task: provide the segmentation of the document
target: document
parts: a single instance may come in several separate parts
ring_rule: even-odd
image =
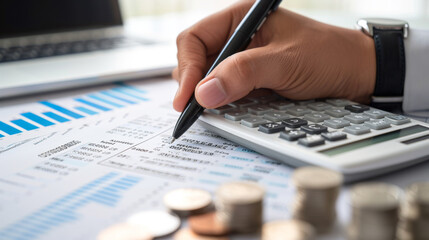
[[[95,239],[99,232],[110,225],[124,221],[130,215],[139,211],[153,209],[165,209],[162,202],[163,195],[174,188],[193,187],[209,190],[213,195],[220,183],[236,180],[251,180],[265,185],[264,220],[288,219],[294,194],[290,178],[293,169],[287,166],[218,136],[196,124],[179,139],[170,145],[172,131],[178,117],[171,104],[177,85],[172,79],[156,79],[158,80],[113,85],[77,91],[65,94],[48,95],[41,99],[29,99],[25,102],[6,102],[0,111],[0,129],[2,133],[0,140],[0,239]],[[319,239],[342,239],[343,229],[349,216],[349,207],[346,188],[339,198],[339,222],[332,234]]]
[[[162,197],[167,191],[181,187],[194,187],[206,189],[213,193],[221,182],[236,180],[253,180],[267,186],[266,219],[284,218],[288,216],[288,199],[292,194],[289,180],[291,169],[277,162],[215,135],[196,124],[174,144],[170,144],[170,137],[178,115],[171,107],[171,100],[177,85],[172,80],[159,80],[130,86],[126,93],[141,91],[140,99],[115,91],[116,100],[106,93],[112,90],[98,90],[94,93],[80,92],[74,96],[44,100],[2,108],[2,127],[12,134],[3,134],[0,143],[0,239],[94,239],[100,230],[112,224],[123,221],[131,214],[141,210],[154,209],[164,209]],[[26,130],[23,126],[13,125],[19,119],[39,128],[34,130]],[[49,111],[70,121],[63,124],[47,117]],[[121,103],[125,107],[117,107],[90,97],[94,94],[117,104]],[[34,115],[56,124],[47,126]],[[136,104],[129,104],[118,99],[123,97]],[[83,116],[78,118],[70,112]],[[90,111],[99,113],[91,116]]]

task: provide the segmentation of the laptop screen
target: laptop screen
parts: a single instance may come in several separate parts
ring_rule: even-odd
[[[47,33],[71,30],[87,29],[113,26],[122,24],[122,20],[119,8],[118,0],[25,0],[0,0],[0,38],[26,35]]]

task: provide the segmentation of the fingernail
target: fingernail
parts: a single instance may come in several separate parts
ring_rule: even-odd
[[[213,78],[198,87],[197,92],[199,98],[198,99],[202,105],[203,105],[208,108],[214,107],[216,106],[225,100],[227,96],[225,90],[224,90],[220,81],[218,78]]]

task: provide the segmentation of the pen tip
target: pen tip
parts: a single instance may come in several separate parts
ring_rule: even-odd
[[[173,137],[172,137],[170,144],[175,143],[173,142],[177,139]]]

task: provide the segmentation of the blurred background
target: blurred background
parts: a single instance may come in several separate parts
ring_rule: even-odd
[[[126,22],[126,28],[133,34],[150,36],[161,41],[165,41],[174,42],[179,33],[199,20],[214,12],[218,11],[236,2],[238,0],[120,0],[122,14]],[[330,24],[348,28],[354,28],[356,20],[363,17],[382,17],[403,19],[409,22],[412,28],[420,28],[429,29],[429,0],[283,0],[281,6],[316,20]]]
[[[412,26],[429,28],[429,0],[285,0],[282,4],[283,7],[317,19],[326,22],[342,26],[353,26],[356,18],[363,17],[387,17],[404,19],[410,22]],[[223,8],[235,2],[237,0],[140,0],[120,0],[123,14],[126,19],[144,16],[180,13],[198,15],[208,14]]]

